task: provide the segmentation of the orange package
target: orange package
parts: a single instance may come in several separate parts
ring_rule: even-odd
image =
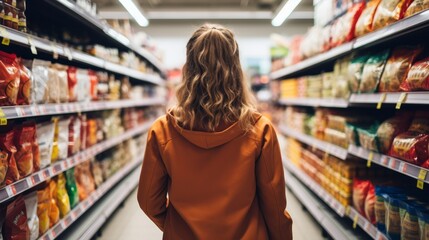
[[[49,226],[50,228],[59,221],[60,216],[60,212],[56,199],[57,185],[55,181],[53,180],[52,179],[49,183],[49,189],[50,193],[49,194],[50,200],[49,219]]]
[[[17,100],[17,104],[21,105],[25,105],[30,104],[31,98],[31,89],[32,85],[31,76],[31,71],[26,67],[24,65],[21,58],[18,58],[17,61],[19,68],[20,73],[20,77],[19,90]]]
[[[20,72],[17,63],[15,54],[10,54],[0,51],[0,106],[8,106],[17,104],[18,95],[20,83]]]
[[[15,158],[15,153],[16,155],[17,150],[14,144],[13,143],[14,136],[14,132],[13,130],[3,134],[0,134],[0,153],[2,158],[6,158],[7,160],[7,169],[5,181],[4,184],[8,185],[19,180],[21,178],[20,177],[18,169]]]
[[[50,225],[50,216],[51,206],[50,199],[51,201],[50,194],[50,188],[48,184],[47,186],[37,191],[38,203],[37,209],[37,213],[39,220],[39,235],[43,234],[49,229]]]
[[[381,0],[374,17],[373,26],[373,30],[379,29],[386,26],[391,24],[403,18],[406,10],[412,1],[413,0]]]
[[[98,88],[97,90],[98,82],[99,80],[97,75],[94,71],[90,70],[89,69],[88,73],[90,81],[90,94],[91,100],[97,100],[98,94]]]
[[[15,132],[14,141],[17,151],[15,155],[15,158],[19,172],[21,178],[25,177],[29,175],[33,172],[33,144],[34,140],[35,128],[34,124],[30,123],[25,123],[15,128]]]
[[[80,201],[81,201],[87,198],[95,189],[95,182],[91,172],[91,166],[90,161],[86,161],[81,164],[77,165],[75,168],[75,176],[78,189],[78,192]]]
[[[380,0],[370,0],[366,5],[366,6],[359,18],[356,24],[355,29],[355,35],[356,37],[364,35],[372,31],[373,29],[372,25],[373,25],[374,16],[376,12],[378,6],[380,2]]]
[[[340,17],[333,25],[331,29],[331,47],[335,47],[344,43],[350,41],[355,38],[355,26],[364,8],[365,4],[366,3],[362,2],[353,5],[347,12],[344,16]]]

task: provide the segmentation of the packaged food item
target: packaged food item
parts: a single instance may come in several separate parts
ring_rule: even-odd
[[[24,0],[17,0],[18,18],[18,30],[23,32],[27,32],[27,27],[25,11],[26,9],[26,1]]]
[[[97,129],[98,131],[97,123],[96,119],[88,119],[87,122],[87,141],[86,146],[89,147],[90,147],[96,144],[97,142]]]
[[[379,127],[379,123],[375,122],[377,123],[372,124],[369,128],[359,128],[357,129],[359,137],[359,142],[362,147],[368,150],[372,151],[379,152],[379,146],[377,136],[377,131]]]
[[[368,192],[365,199],[364,208],[365,217],[373,224],[377,223],[376,222],[375,215],[375,204],[376,198],[375,193],[375,189],[374,185],[370,182],[368,189]]]
[[[30,231],[28,225],[26,209],[24,198],[21,194],[16,199],[7,206],[6,218],[4,223],[3,232],[3,237],[6,239],[30,239]]]
[[[49,83],[50,83],[48,69],[51,64],[51,62],[37,59],[34,59],[32,63],[32,70],[33,78],[32,93],[33,103],[47,103],[50,101],[49,98],[49,93],[51,90]]]
[[[24,61],[30,61],[28,60],[17,59],[18,64],[20,73],[20,79],[19,90],[17,100],[17,104],[22,105],[26,105],[30,104],[31,98],[32,79],[32,75],[31,71],[27,68],[23,62]]]
[[[55,125],[53,122],[49,121],[49,122],[40,123],[36,125],[36,130],[37,140],[39,148],[40,162],[40,168],[46,168],[49,164],[50,166],[53,147],[54,139],[54,135]]]
[[[386,233],[389,238],[389,239],[396,240],[400,240],[401,236],[401,224],[400,211],[399,209],[401,204],[403,200],[393,196],[390,196],[384,193],[386,212],[385,223],[386,229]]]
[[[373,29],[375,30],[384,27],[397,21],[403,18],[404,15],[406,10],[412,1],[413,0],[381,0],[374,17],[373,25]]]
[[[390,118],[386,120],[378,127],[376,135],[377,135],[379,145],[379,149],[381,153],[387,154],[389,151],[391,147],[394,138],[400,133],[401,133],[405,132],[408,128],[410,124],[411,119],[410,114],[401,114],[394,117]]]
[[[84,114],[80,115],[79,114],[80,123],[81,121],[80,139],[80,148],[81,150],[85,150],[87,147],[87,116]]]
[[[25,177],[33,173],[34,168],[33,167],[33,147],[34,143],[35,127],[34,123],[24,123],[26,124],[19,125],[15,127],[15,131],[14,142],[16,149],[17,147],[17,151],[15,154],[15,160],[17,164],[18,170],[21,178]]]
[[[38,238],[39,234],[39,219],[37,214],[38,200],[37,192],[35,191],[24,196],[27,216],[27,222],[30,233],[30,240],[35,240]]]
[[[79,198],[81,201],[87,198],[95,189],[95,183],[91,173],[90,167],[90,163],[89,161],[85,161],[75,167],[75,175],[78,188],[79,196]]]
[[[426,58],[413,64],[409,71],[405,81],[401,86],[401,90],[406,91],[418,91],[425,90],[425,91],[429,90],[429,58]]]
[[[425,240],[429,239],[429,211],[425,210],[424,210],[417,211],[417,212],[419,224],[420,236],[420,240]]]
[[[19,180],[20,178],[18,168],[16,163],[15,156],[17,150],[14,144],[13,145],[14,135],[14,130],[8,132],[0,134],[0,145],[1,157],[7,159],[7,169],[5,181],[4,184],[8,185]]]
[[[79,198],[78,191],[75,178],[75,168],[71,168],[65,172],[66,181],[66,185],[67,191],[70,201],[70,207],[73,208],[79,203]]]
[[[109,88],[108,81],[109,80],[108,73],[106,72],[101,72],[99,71],[96,73],[98,78],[97,91],[97,99],[102,100],[107,100],[109,96],[108,97],[109,92]]]
[[[408,17],[413,15],[424,10],[429,9],[429,0],[415,0],[411,2],[411,3],[407,9],[405,13],[404,17]]]
[[[70,118],[69,131],[69,139],[68,152],[68,156],[71,156],[75,154],[79,151],[80,147],[81,135],[81,122],[79,117],[77,116],[73,116]]]
[[[67,158],[68,153],[69,135],[69,123],[70,119],[68,118],[64,119],[60,119],[54,116],[53,121],[55,125],[54,136],[54,140],[52,153],[51,162],[54,162],[60,159],[64,159]]]
[[[415,114],[410,126],[408,130],[411,131],[429,134],[429,112],[425,111],[417,111]]]
[[[416,206],[415,203],[408,201],[403,201],[400,205],[400,210],[399,208],[400,213],[401,227],[401,239],[420,240],[419,227],[419,223],[418,219]]]
[[[69,96],[68,92],[69,90],[68,83],[68,79],[67,66],[59,64],[53,64],[51,67],[56,70],[58,82],[59,94],[59,101],[62,102],[68,102],[69,100]]]
[[[359,139],[358,135],[357,128],[354,124],[351,124],[347,123],[346,125],[345,132],[349,145],[353,145],[357,146],[361,145],[359,143]]]
[[[70,200],[67,192],[66,185],[66,179],[62,173],[57,176],[57,183],[55,196],[56,200],[60,213],[60,217],[63,218],[69,212],[70,212],[71,207],[70,206]]]
[[[398,135],[394,138],[390,152],[390,155],[404,160],[414,164],[419,165],[423,164],[429,157],[428,150],[429,138],[428,134],[412,131],[408,131]]]
[[[360,2],[354,4],[349,8],[347,12],[334,23],[331,29],[331,47],[335,47],[340,45],[346,42],[348,42],[355,38],[355,26],[365,6],[365,2]]]
[[[50,103],[60,103],[60,96],[61,94],[60,83],[57,69],[53,67],[53,64],[51,64],[48,68],[48,79],[47,84],[49,87],[48,96],[49,94],[48,101]]]
[[[381,77],[385,66],[386,61],[389,55],[389,50],[385,50],[369,57],[363,69],[361,83],[360,81],[359,92],[362,93],[371,93],[376,91]]]
[[[90,99],[93,100],[97,100],[98,94],[98,88],[97,90],[98,82],[98,77],[94,71],[90,70],[88,72],[90,84]]]
[[[373,22],[375,13],[380,2],[380,0],[371,0],[369,1],[368,1],[356,24],[355,29],[355,36],[361,36],[368,33],[372,31],[373,27]]]
[[[103,175],[101,165],[98,161],[91,161],[91,171],[94,178],[95,186],[98,187],[103,183]]]
[[[109,88],[110,92],[109,96],[109,100],[119,100],[120,98],[120,81],[116,80],[114,75],[110,75],[109,78]]]
[[[50,228],[58,222],[60,218],[60,210],[58,207],[56,195],[57,191],[57,183],[53,180],[52,179],[49,183],[49,196],[50,200],[49,215],[49,228]]]
[[[18,95],[20,83],[20,76],[19,67],[17,63],[15,54],[10,54],[0,51],[0,106],[8,106],[17,104]]]
[[[45,233],[49,228],[50,224],[50,213],[51,207],[50,203],[51,199],[50,194],[50,188],[48,184],[39,190],[37,192],[37,197],[38,201],[37,206],[37,214],[39,221],[39,228],[38,226],[39,231],[39,235],[41,235]]]
[[[397,92],[400,90],[400,86],[407,77],[408,72],[414,60],[417,56],[422,50],[422,46],[401,46],[394,49],[392,53],[387,62],[380,81],[379,90],[381,92]]]
[[[362,180],[355,178],[353,181],[353,193],[352,197],[353,201],[353,205],[356,209],[361,215],[365,215],[365,200],[367,196],[371,183],[369,180]]]
[[[80,102],[86,102],[90,101],[91,97],[90,93],[91,89],[90,78],[88,72],[88,70],[80,69],[78,69],[76,73],[77,83],[77,89],[76,87],[77,93],[77,101]]]
[[[67,71],[68,89],[68,97],[70,102],[74,102],[77,101],[77,68],[68,66]]]
[[[346,148],[348,147],[348,143],[346,134],[337,130],[329,128],[326,128],[325,131],[324,137],[327,142],[334,144],[341,147]]]
[[[130,99],[131,89],[131,84],[128,77],[124,77],[122,80],[121,89],[121,99]]]
[[[0,187],[3,187],[5,184],[6,175],[8,170],[8,158],[9,154],[5,151],[4,152],[3,147],[1,143],[0,145]]]
[[[359,90],[360,80],[361,82],[363,68],[365,64],[369,57],[369,55],[360,54],[355,56],[351,59],[350,63],[348,66],[348,82],[350,90],[353,93],[357,93]]]

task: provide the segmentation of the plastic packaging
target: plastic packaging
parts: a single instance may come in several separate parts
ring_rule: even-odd
[[[26,177],[32,173],[34,169],[33,166],[33,148],[35,131],[35,127],[33,123],[27,123],[20,125],[16,126],[15,131],[14,141],[17,151],[15,154],[15,158],[20,176],[20,178]]]
[[[69,137],[68,152],[68,156],[71,156],[75,154],[79,151],[81,143],[81,122],[79,117],[77,116],[72,116],[70,120],[69,129]]]
[[[365,64],[369,57],[368,55],[358,55],[354,57],[353,57],[348,66],[348,81],[350,90],[352,93],[356,93],[360,90],[359,89],[360,82],[362,78],[362,72]]]
[[[362,180],[355,178],[353,181],[353,196],[352,194],[353,201],[353,205],[356,209],[361,215],[365,215],[365,200],[367,196],[371,183],[369,180]]]
[[[54,123],[49,121],[49,122],[40,123],[36,125],[37,140],[39,148],[40,162],[40,168],[46,168],[49,164],[50,166],[53,147],[54,137],[55,124]]]
[[[94,71],[89,70],[88,72],[90,84],[90,93],[89,93],[91,101],[92,100],[97,100],[98,96],[98,91],[97,87],[98,83],[98,77]]]
[[[425,211],[422,210],[418,211],[417,210],[417,214],[419,223],[420,236],[420,240],[425,240],[429,239],[429,211]]]
[[[368,188],[368,192],[366,198],[365,197],[364,209],[365,217],[373,224],[375,224],[376,221],[375,216],[375,207],[374,209],[376,199],[375,192],[375,188],[373,184],[371,183],[370,183]]]
[[[59,64],[53,64],[51,67],[55,69],[57,73],[58,84],[59,92],[59,101],[64,103],[69,101],[69,95],[68,91],[69,91],[68,83],[68,79],[67,66]]]
[[[408,74],[405,81],[401,86],[401,90],[406,91],[418,91],[425,90],[425,91],[429,90],[429,58],[426,58],[413,64],[413,65],[408,72]]]
[[[60,103],[60,97],[61,93],[60,84],[59,78],[58,71],[54,66],[52,63],[48,68],[48,79],[47,83],[49,91],[48,92],[48,102],[53,103]]]
[[[33,103],[47,103],[50,101],[49,96],[49,92],[51,89],[49,83],[50,83],[49,78],[48,69],[51,64],[49,61],[45,61],[37,59],[34,59],[32,63],[32,70],[33,78],[32,93]]]
[[[51,180],[49,183],[49,195],[50,199],[49,216],[49,228],[50,228],[58,222],[60,218],[60,210],[58,207],[57,201],[56,198],[57,189],[57,185],[55,181]]]
[[[372,93],[376,91],[381,77],[385,66],[385,64],[389,55],[389,50],[385,50],[383,51],[371,56],[367,61],[363,69],[361,83],[360,81],[359,92],[362,93]]]
[[[66,182],[67,194],[68,192],[70,203],[70,207],[73,208],[79,203],[79,198],[78,191],[75,178],[75,173],[74,169],[76,168],[71,168],[65,172]]]
[[[30,104],[31,100],[32,77],[32,74],[30,70],[23,64],[23,61],[29,61],[27,60],[17,59],[18,64],[20,72],[20,80],[18,96],[17,100],[17,104],[21,105],[25,105]]]
[[[394,49],[386,64],[385,69],[381,78],[379,88],[379,92],[397,92],[400,90],[400,86],[407,77],[408,72],[414,60],[417,56],[422,50],[422,46],[402,46]]]
[[[428,9],[429,9],[429,0],[414,0],[409,6],[406,11],[404,17],[408,17],[425,10]]]
[[[420,239],[419,228],[419,223],[417,213],[417,209],[415,203],[408,201],[403,201],[400,205],[401,229],[401,239],[418,240]]]
[[[64,159],[67,158],[68,154],[69,134],[69,118],[64,119],[54,118],[53,117],[53,121],[55,125],[54,137],[54,141],[52,155],[51,162],[55,162],[60,159]]]
[[[371,0],[369,1],[368,1],[365,8],[361,14],[356,24],[355,29],[355,36],[361,36],[368,33],[372,31],[373,27],[372,28],[375,13],[380,2],[380,0]]]
[[[412,1],[413,0],[381,0],[374,17],[373,25],[373,29],[375,30],[384,27],[397,21],[403,18],[406,10]]]
[[[88,70],[80,69],[78,69],[76,73],[77,83],[77,101],[80,102],[86,102],[90,101],[91,98],[90,93],[91,89],[90,78],[88,72]]]
[[[77,101],[77,97],[78,91],[77,86],[77,68],[73,67],[68,67],[67,71],[68,89],[68,94],[69,100],[70,102],[74,102]]]
[[[24,199],[22,195],[20,195],[12,202],[7,206],[6,218],[3,227],[3,235],[6,240],[12,239],[30,239],[30,231],[28,227],[27,218],[26,208]]]
[[[15,158],[15,154],[17,150],[14,144],[13,143],[14,136],[14,132],[13,130],[3,134],[0,134],[0,145],[1,155],[2,157],[7,159],[7,169],[5,181],[4,184],[8,185],[19,180],[20,178],[19,172],[18,169]]]
[[[408,131],[398,135],[394,138],[390,152],[390,155],[404,160],[414,164],[419,165],[423,164],[429,157],[428,151],[429,141],[429,136],[428,134],[412,131]]]
[[[20,84],[20,74],[19,67],[17,63],[15,54],[10,54],[0,51],[0,106],[8,106],[17,104],[19,88]]]
[[[60,217],[63,218],[69,212],[70,212],[71,207],[70,206],[70,200],[67,192],[66,185],[66,180],[63,173],[62,175],[62,173],[58,175],[57,179],[57,183],[55,196],[58,207],[60,211]]]
[[[39,234],[39,219],[37,213],[38,199],[37,192],[34,191],[24,196],[26,209],[28,223],[28,227],[30,232],[30,240],[35,240],[38,238]]]
[[[362,147],[368,150],[372,151],[379,152],[379,146],[377,136],[377,129],[379,128],[379,124],[378,123],[374,123],[368,128],[359,128],[357,129],[359,137],[359,142]]]
[[[49,185],[48,185],[43,188],[37,191],[37,196],[38,200],[37,207],[37,214],[39,221],[39,235],[41,235],[46,232],[49,228],[50,224],[50,210],[51,206],[50,203],[51,199],[50,194],[50,189]]]
[[[399,134],[406,131],[409,127],[411,118],[410,115],[405,114],[401,114],[389,119],[385,120],[379,127],[376,134],[378,139],[379,147],[380,152],[386,154],[388,153],[391,147],[394,138]]]
[[[355,38],[355,26],[365,6],[365,2],[361,2],[353,5],[343,16],[336,20],[331,29],[331,47],[335,47],[340,45],[346,42],[348,42]]]
[[[402,200],[395,197],[384,194],[386,211],[386,221],[385,223],[387,236],[392,240],[400,240],[401,234],[401,225],[400,208]]]
[[[75,167],[75,175],[78,188],[79,196],[79,198],[81,201],[87,198],[95,189],[95,184],[90,168],[90,163],[89,161],[85,161]]]

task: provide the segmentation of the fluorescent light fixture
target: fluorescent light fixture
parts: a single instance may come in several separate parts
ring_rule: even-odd
[[[133,1],[134,0],[119,0],[119,1],[129,13],[136,21],[140,26],[145,27],[149,25],[149,21],[148,20],[142,13],[138,7]]]
[[[285,0],[280,10],[277,14],[272,20],[272,25],[276,27],[281,26],[285,20],[289,17],[294,10],[299,4],[302,1],[300,0]]]

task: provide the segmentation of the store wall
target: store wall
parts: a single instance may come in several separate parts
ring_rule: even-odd
[[[258,22],[247,22],[221,23],[230,28],[235,32],[240,49],[242,63],[245,68],[259,63],[262,73],[268,73],[270,62],[269,50],[271,45],[270,38],[270,34],[275,33],[287,36],[292,36],[296,34],[303,34],[312,25],[312,21],[298,22],[289,22],[278,28],[272,27],[269,21],[264,23]],[[190,22],[181,22],[177,23],[165,22],[154,22],[148,27],[144,29],[155,41],[158,47],[164,51],[164,61],[168,69],[181,67],[185,61],[185,47],[188,40],[194,30],[202,23]]]

